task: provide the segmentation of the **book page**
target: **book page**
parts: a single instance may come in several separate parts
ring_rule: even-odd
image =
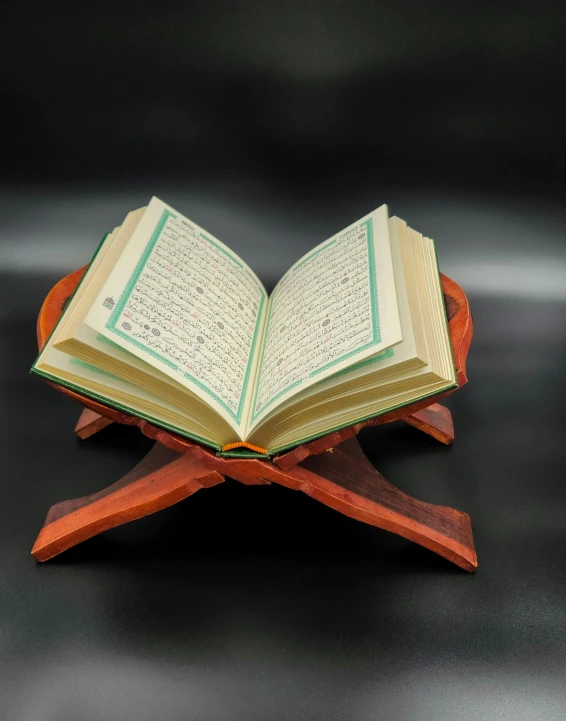
[[[387,207],[382,207],[323,243],[301,259],[284,275],[271,296],[264,346],[251,417],[251,428],[255,427],[273,408],[312,385],[401,341],[402,337],[389,240]]]
[[[401,251],[397,228],[398,218],[392,217],[388,223],[390,243],[402,334],[402,341],[393,347],[388,348],[366,359],[347,366],[344,370],[334,374],[308,388],[303,389],[295,396],[290,397],[285,403],[276,405],[278,414],[286,410],[296,403],[302,403],[307,399],[320,395],[343,384],[360,379],[365,376],[390,369],[394,366],[398,368],[412,362],[411,368],[427,365],[424,361],[419,358],[413,327],[413,322],[409,300],[409,293]]]
[[[236,254],[204,230],[154,197],[85,320],[87,325],[134,355],[174,378],[208,403],[240,433],[245,426],[266,312],[267,296],[261,282]]]

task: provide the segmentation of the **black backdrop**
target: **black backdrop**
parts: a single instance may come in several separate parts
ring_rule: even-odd
[[[26,182],[53,179],[129,178],[132,174],[171,173],[253,173],[290,185],[353,180],[370,171],[377,178],[488,186],[508,189],[557,186],[563,183],[565,155],[563,89],[564,5],[520,2],[462,3],[414,0],[386,3],[364,1],[267,3],[245,0],[241,2],[85,3],[70,13],[55,11],[50,4],[5,8],[2,47],[6,62],[2,80],[7,130],[2,175]]]
[[[346,2],[84,3],[66,11],[48,4],[2,8],[2,160],[0,168],[0,442],[2,498],[0,506],[0,711],[9,721],[302,719],[417,721],[564,719],[566,549],[564,461],[564,373],[566,274],[564,55],[565,12],[562,3]],[[51,503],[95,492],[121,477],[151,445],[131,429],[110,429],[82,444],[73,439],[76,406],[26,373],[35,356],[34,319],[43,298],[55,280],[88,261],[102,233],[156,194],[227,242],[271,285],[302,252],[382,203],[436,241],[442,268],[462,284],[472,301],[476,331],[469,362],[470,384],[450,399],[458,437],[450,450],[400,424],[363,431],[361,445],[387,478],[418,498],[461,508],[472,515],[480,567],[475,577],[396,537],[347,519],[305,497],[281,488],[247,488],[229,481],[161,513],[105,534],[40,567],[27,555]]]

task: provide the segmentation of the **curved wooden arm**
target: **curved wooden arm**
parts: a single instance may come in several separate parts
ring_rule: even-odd
[[[45,561],[85,540],[102,532],[161,510],[186,498],[202,488],[213,486],[224,481],[224,476],[188,455],[180,455],[156,443],[146,457],[124,477],[104,490],[89,496],[62,502],[52,506],[32,550],[32,555],[39,561]]]

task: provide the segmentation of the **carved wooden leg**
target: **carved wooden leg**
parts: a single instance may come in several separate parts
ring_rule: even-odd
[[[428,407],[414,413],[404,419],[408,424],[424,432],[444,444],[449,445],[454,441],[454,428],[451,414],[448,408],[437,403],[434,403]]]
[[[121,479],[101,492],[81,498],[58,503],[50,509],[43,527],[32,550],[32,555],[39,561],[45,561],[75,545],[104,531],[158,511],[186,498],[201,488],[209,487],[221,483],[225,478],[218,472],[210,469],[189,454],[181,455],[156,442],[152,449],[140,463]]]
[[[86,439],[114,422],[110,419],[105,417],[87,408],[84,408],[75,428],[75,432],[78,437],[82,439]]]
[[[361,450],[356,438],[352,438],[334,448],[332,452],[325,452],[305,459],[293,474],[302,484],[294,486],[311,496],[346,515],[402,536],[431,550],[468,571],[473,571],[478,567],[469,515],[457,510],[420,501],[400,491],[377,472]]]

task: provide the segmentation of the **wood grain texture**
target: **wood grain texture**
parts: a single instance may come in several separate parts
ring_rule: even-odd
[[[59,391],[77,400],[93,413],[109,421],[138,426],[142,433],[156,441],[154,448],[138,466],[116,483],[100,492],[83,498],[56,504],[50,511],[32,552],[38,560],[46,560],[74,545],[105,530],[154,512],[186,498],[200,488],[218,484],[227,476],[247,485],[265,485],[276,483],[304,493],[350,517],[398,534],[435,552],[468,571],[476,570],[477,564],[469,516],[460,511],[419,501],[398,490],[377,472],[363,454],[354,436],[366,425],[376,425],[402,419],[447,444],[454,436],[449,410],[435,403],[441,394],[396,411],[347,428],[281,455],[272,462],[261,459],[225,458],[218,456],[208,448],[137,418],[112,409],[52,383]],[[459,387],[467,381],[465,362],[472,335],[471,316],[465,295],[454,282],[443,275],[442,279]],[[84,272],[84,268],[64,279],[51,291],[42,308],[38,320],[38,344],[42,347],[55,325]],[[85,417],[84,429],[98,420],[94,415]]]
[[[200,489],[218,484],[224,480],[223,476],[199,462],[189,455],[178,455],[160,444],[156,444],[143,461],[119,481],[101,492],[85,497],[57,504],[50,509],[44,525],[32,550],[32,555],[39,561],[45,561],[75,545],[104,531],[163,509],[188,497]]]
[[[454,427],[451,413],[448,408],[437,403],[435,403],[427,407],[414,413],[404,419],[406,423],[424,432],[444,444],[449,445],[454,441]]]
[[[114,422],[112,420],[97,413],[87,408],[84,408],[75,427],[75,434],[81,439],[85,440]]]
[[[461,511],[420,501],[402,492],[386,480],[373,466],[363,453],[355,437],[346,441],[330,452],[308,457],[300,466],[319,478],[324,479],[328,484],[312,479],[313,492],[309,494],[344,514],[402,536],[433,551],[466,570],[473,571],[477,568],[477,559],[469,516]]]
[[[89,496],[56,504],[50,511],[32,552],[37,560],[44,561],[103,531],[149,514],[183,500],[200,488],[220,483],[225,475],[248,485],[277,483],[293,490],[297,490],[352,518],[400,535],[437,553],[467,571],[476,570],[477,562],[469,517],[460,511],[419,501],[396,488],[378,473],[364,455],[356,439],[352,437],[332,451],[309,457],[301,465],[285,470],[259,459],[242,459],[203,455],[199,449],[192,454],[178,454],[157,443],[143,461],[119,481],[100,492]]]
[[[328,451],[308,458],[299,465],[285,469],[259,459],[242,459],[214,457],[205,461],[224,475],[243,482],[250,476],[300,491],[338,511],[353,518],[398,534],[435,552],[469,572],[478,568],[469,515],[456,510],[419,501],[401,492],[379,474],[363,453],[355,437]],[[195,456],[200,459],[200,450]]]

